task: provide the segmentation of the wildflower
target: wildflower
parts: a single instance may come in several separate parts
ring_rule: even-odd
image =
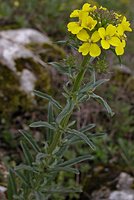
[[[70,16],[73,17],[79,17],[79,21],[77,22],[72,22],[68,23],[67,28],[68,26],[68,32],[69,30],[72,34],[76,34],[80,32],[79,31],[83,29],[82,22],[82,20],[88,16],[88,13],[83,11],[76,10],[72,12]]]
[[[115,51],[117,55],[123,55],[124,53],[124,49],[126,45],[126,35],[125,34],[123,35],[119,35],[118,31],[116,34],[120,40],[120,44],[119,45],[115,47]]]
[[[84,43],[80,46],[78,51],[82,53],[83,56],[87,55],[89,53],[90,56],[95,57],[99,56],[101,54],[101,50],[97,43],[95,42],[97,42],[101,39],[100,38],[98,31],[96,31],[92,34],[91,38],[89,35],[86,30],[81,30],[77,35],[78,39],[79,39],[84,42]]]
[[[122,20],[121,24],[118,25],[117,29],[120,35],[123,35],[125,31],[130,31],[131,33],[132,29],[131,30],[130,25],[129,20],[128,22],[125,16],[124,16]]]
[[[86,16],[88,17],[83,18],[82,23],[82,27],[90,30],[90,32],[93,28],[94,30],[95,25],[96,27],[97,21],[98,20],[94,20],[91,16]]]
[[[82,30],[82,28],[80,24],[78,23],[80,22],[70,22],[70,24],[69,22],[67,26],[68,28],[68,32],[69,30],[72,34],[76,34],[79,33],[80,30]]]
[[[74,21],[67,24],[68,29],[71,33],[76,35],[76,36],[81,42],[82,43],[79,47],[78,51],[81,52],[83,56],[87,55],[88,54],[93,57],[98,57],[101,53],[101,47],[106,50],[111,48],[115,50],[116,55],[121,55],[124,53],[124,49],[126,45],[126,41],[127,37],[125,34],[125,31],[132,31],[129,21],[127,21],[126,17],[112,11],[110,11],[106,8],[101,6],[102,7],[97,8],[96,6],[91,6],[91,4],[87,3],[85,3],[80,10],[75,10],[70,14],[70,18],[78,18],[78,21]]]
[[[99,28],[99,29],[98,31],[101,38],[101,44],[103,49],[109,49],[111,44],[113,46],[118,46],[120,45],[120,41],[118,37],[116,36],[115,35],[116,31],[116,27],[111,24],[109,24],[106,28],[106,29],[103,27]]]
[[[85,3],[82,8],[83,11],[89,11],[87,12],[93,11],[97,9],[97,7],[95,6],[92,7],[91,4],[87,3]]]
[[[82,6],[82,10],[77,10],[79,9],[74,10],[70,15],[70,19],[71,18],[79,17],[80,12],[85,12],[90,13],[88,12],[93,11],[98,8],[95,6],[91,7],[91,4],[87,3],[86,3]]]

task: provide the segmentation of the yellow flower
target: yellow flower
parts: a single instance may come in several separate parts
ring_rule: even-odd
[[[119,45],[115,47],[115,51],[117,55],[123,55],[124,53],[124,49],[126,45],[126,38],[127,38],[125,34],[123,35],[119,35],[118,31],[116,34],[119,38],[120,40],[120,44]]]
[[[69,22],[67,26],[68,28],[68,32],[69,30],[72,34],[76,34],[80,32],[79,31],[83,29],[79,23],[80,22],[70,22],[70,24]]]
[[[77,22],[69,22],[67,26],[68,30],[69,31],[73,34],[75,34],[79,33],[79,31],[83,29],[82,23],[82,19],[86,18],[88,15],[88,13],[84,11],[74,10],[71,14],[70,16],[73,17],[79,17],[79,21]]]
[[[117,55],[123,55],[124,53],[124,49],[123,45],[120,45],[115,47],[115,51]]]
[[[130,25],[129,20],[128,22],[125,16],[124,16],[122,20],[121,24],[118,25],[117,30],[121,36],[122,35],[123,35],[125,31],[130,31],[131,33],[132,29],[131,30]]]
[[[91,7],[91,4],[87,3],[85,3],[82,8],[83,11],[87,11],[88,12],[96,10],[98,8],[95,6]]]
[[[82,27],[90,30],[90,31],[93,30],[97,23],[98,22],[91,17],[92,16],[86,16],[88,17],[84,17],[82,21]]]
[[[87,3],[85,3],[82,8],[82,10],[77,10],[79,9],[74,10],[70,15],[70,18],[80,17],[80,13],[85,12],[88,14],[90,11],[93,11],[98,8],[95,6],[91,7],[91,4]]]
[[[85,56],[89,53],[90,56],[95,57],[99,56],[101,54],[101,50],[99,46],[95,43],[97,42],[101,39],[100,38],[98,31],[96,31],[92,34],[91,38],[89,35],[86,30],[82,29],[84,30],[82,30],[77,34],[77,38],[84,42],[81,46],[80,46],[78,51],[82,53],[83,56]]]
[[[75,10],[70,14],[70,18],[80,17],[79,16],[79,11],[81,10]]]
[[[109,24],[106,29],[102,27],[101,28],[100,27],[98,31],[101,38],[101,44],[104,50],[105,49],[109,49],[110,47],[110,45],[115,46],[119,46],[121,42],[120,43],[120,39],[116,36],[115,35],[116,31],[116,27],[111,24]]]

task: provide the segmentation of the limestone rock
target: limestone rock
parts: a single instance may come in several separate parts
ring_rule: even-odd
[[[33,51],[26,46],[26,45],[31,44],[46,44],[52,46],[53,46],[51,40],[45,35],[36,30],[32,29],[16,29],[18,30],[13,30],[1,31],[0,34],[0,62],[4,65],[5,65],[11,70],[15,72],[16,71],[15,64],[15,60],[17,60],[19,58],[33,58],[34,61],[43,63],[39,58],[37,55],[35,55]]]
[[[36,76],[30,71],[27,69],[23,69],[22,73],[21,71],[20,79],[21,89],[27,93],[30,94],[34,89],[36,80],[37,80]]]
[[[119,177],[119,178],[118,182],[117,187],[119,190],[111,192],[110,197],[109,195],[109,200],[134,200],[134,190],[131,189],[132,183],[133,185],[134,178],[132,177],[128,174],[124,172],[122,172]]]
[[[128,191],[130,190],[126,191],[115,191],[110,194],[109,200],[134,200],[134,192],[132,191]]]

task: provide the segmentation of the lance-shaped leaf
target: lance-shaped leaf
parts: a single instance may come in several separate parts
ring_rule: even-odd
[[[86,126],[81,128],[80,130],[79,128],[79,131],[84,133],[85,132],[89,131],[90,130],[96,126],[95,124],[90,124]]]
[[[53,108],[53,104],[50,102],[49,101],[48,108],[48,123],[51,124],[54,120],[54,115]],[[47,139],[48,143],[51,143],[52,141],[53,134],[53,130],[52,129],[48,129],[47,132]]]
[[[89,155],[83,155],[85,156],[80,156],[76,158],[66,161],[58,165],[57,167],[68,167],[76,164],[86,160],[90,160],[93,159],[93,156]]]
[[[19,131],[23,136],[25,139],[32,147],[37,153],[41,151],[40,148],[37,143],[32,136],[32,135],[28,133],[28,132],[23,130],[19,130]]]
[[[13,195],[17,195],[17,190],[16,181],[14,173],[12,169],[9,170],[8,183],[8,188],[7,192],[8,196],[8,200],[13,200]]]
[[[33,159],[32,154],[31,154],[29,149],[26,143],[27,142],[21,141],[20,140],[20,144],[22,148],[24,154],[25,160],[27,164],[32,165]]]
[[[103,79],[99,80],[95,82],[90,82],[85,85],[80,91],[80,93],[84,93],[90,91],[90,90],[93,91],[99,86],[104,83],[110,80],[108,79]]]
[[[15,171],[21,170],[25,170],[30,171],[36,173],[38,173],[34,168],[28,165],[22,164],[19,165],[15,167]]]
[[[47,122],[43,121],[36,121],[38,122],[34,122],[28,126],[36,128],[40,127],[44,127],[52,130],[56,130],[54,129],[56,128]]]
[[[83,133],[73,129],[68,129],[67,132],[75,135],[80,138],[94,150],[95,149],[96,149],[92,141],[88,139],[90,138],[86,137],[88,136]]]
[[[67,104],[66,105],[59,115],[57,117],[56,122],[60,124],[60,123],[63,119],[64,118],[69,114],[71,113],[74,108],[74,102],[71,100],[67,100]]]
[[[112,116],[114,115],[114,111],[113,113],[110,107],[105,100],[101,97],[93,93],[91,96],[93,98],[97,100],[104,106],[108,113]]]
[[[68,75],[69,73],[69,72],[68,68],[63,66],[60,64],[56,62],[51,62],[48,64],[50,64],[57,70],[61,73],[65,75],[65,74]]]
[[[77,135],[71,136],[71,133],[68,138],[67,144],[69,147],[70,143],[71,145],[75,143],[81,142],[83,139],[79,137],[75,136]],[[107,135],[104,133],[96,133],[94,134],[88,133],[86,134],[90,141],[90,139],[92,139],[100,137],[103,137]]]
[[[35,95],[47,100],[53,104],[54,106],[61,110],[62,108],[62,106],[54,99],[49,95],[39,91],[35,90],[34,89],[34,93]]]

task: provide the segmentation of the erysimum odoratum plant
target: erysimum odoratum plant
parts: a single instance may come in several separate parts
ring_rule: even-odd
[[[92,6],[88,3],[85,3],[81,10],[75,10],[70,14],[70,18],[74,21],[69,22],[67,26],[69,31],[72,36],[70,41],[74,41],[70,45],[74,47],[74,49],[82,54],[81,63],[73,66],[67,64],[66,66],[55,62],[50,64],[68,77],[68,81],[63,85],[63,94],[65,105],[63,105],[52,97],[40,91],[34,91],[35,95],[48,101],[48,121],[38,121],[34,122],[29,126],[32,128],[36,128],[40,127],[45,128],[47,136],[43,147],[38,144],[30,133],[24,130],[20,131],[23,136],[21,143],[24,156],[24,162],[16,167],[10,169],[8,185],[8,200],[41,200],[52,199],[54,193],[81,192],[77,189],[60,187],[56,181],[59,172],[64,171],[71,173],[79,174],[79,170],[76,168],[76,164],[93,158],[88,151],[86,155],[80,155],[69,160],[65,160],[65,154],[69,147],[78,143],[81,142],[85,143],[91,149],[95,150],[95,146],[93,138],[99,136],[99,134],[92,134],[91,129],[96,125],[92,124],[87,124],[87,126],[76,129],[75,127],[76,121],[73,115],[73,111],[80,108],[80,104],[86,102],[91,99],[94,99],[103,104],[109,115],[113,116],[113,113],[110,107],[103,98],[96,94],[95,90],[102,84],[109,80],[107,79],[96,80],[96,74],[94,65],[92,63],[97,59],[102,59],[102,55],[108,50],[112,50],[116,56],[121,56],[124,52],[127,37],[125,33],[127,31],[132,31],[130,25],[125,16],[120,15],[103,7]],[[87,74],[91,77],[87,79]]]

